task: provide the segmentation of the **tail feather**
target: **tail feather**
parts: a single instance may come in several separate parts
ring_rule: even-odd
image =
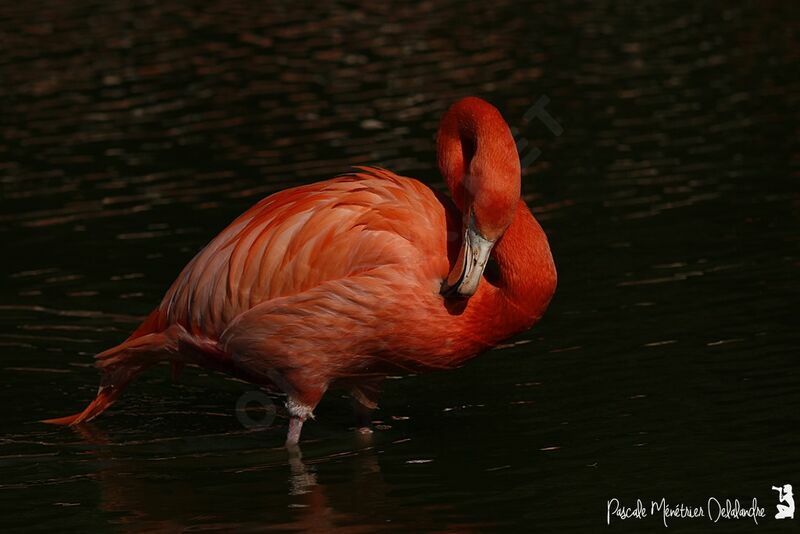
[[[150,333],[130,338],[124,342],[101,353],[96,356],[96,365],[101,372],[101,383],[96,397],[83,411],[69,416],[45,420],[41,422],[51,424],[73,426],[90,421],[112,406],[129,382],[146,369],[163,360],[173,360],[177,355],[177,331],[171,327],[162,332]]]
[[[102,413],[113,404],[120,391],[113,388],[103,388],[101,387],[95,399],[82,411],[73,415],[57,418],[43,420],[40,422],[49,424],[69,426],[74,426],[89,421]]]

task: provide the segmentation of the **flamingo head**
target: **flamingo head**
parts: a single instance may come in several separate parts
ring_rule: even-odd
[[[476,292],[493,247],[513,220],[519,202],[521,182],[519,157],[511,131],[497,109],[485,101],[475,97],[468,97],[458,101],[447,111],[441,121],[437,138],[438,160],[440,170],[462,215],[463,239],[457,260],[442,289],[445,296],[468,297]]]

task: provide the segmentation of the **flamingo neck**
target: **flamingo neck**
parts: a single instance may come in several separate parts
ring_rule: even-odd
[[[454,203],[463,216],[468,207],[482,224],[480,230],[497,230],[496,235],[504,231],[495,246],[492,255],[499,269],[495,276],[487,272],[474,295],[466,302],[451,302],[446,305],[452,321],[450,331],[458,337],[451,343],[460,349],[447,353],[455,355],[455,364],[464,360],[514,334],[529,328],[545,311],[555,290],[556,273],[546,236],[520,196],[520,163],[515,141],[510,130],[497,109],[480,99],[468,96],[454,104],[442,118],[437,137],[438,161],[440,171],[451,192]]]
[[[498,202],[498,208],[513,209],[513,202],[520,196],[520,163],[515,141],[508,126],[496,108],[479,99],[470,96],[454,104],[442,118],[437,136],[437,155],[439,169],[451,192],[454,203],[463,212],[470,199],[482,189],[484,194],[490,191],[496,192],[500,200],[511,199],[510,203]]]
[[[497,275],[484,280],[476,294],[470,300],[465,312],[464,322],[465,336],[477,345],[479,350],[492,346],[504,339],[530,327],[544,314],[554,293],[557,281],[556,271],[546,236],[524,202],[520,199],[513,221],[494,248],[493,256],[498,268]]]
[[[495,247],[495,258],[499,266],[501,279],[498,292],[501,298],[534,321],[539,319],[546,309],[554,293],[557,280],[555,267],[547,238],[543,230],[530,211],[524,201],[520,200],[513,222]]]

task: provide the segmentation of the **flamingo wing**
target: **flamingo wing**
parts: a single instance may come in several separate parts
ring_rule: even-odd
[[[111,406],[128,383],[139,373],[163,359],[172,362],[174,372],[189,360],[260,384],[275,384],[289,395],[291,414],[306,419],[330,383],[348,374],[359,376],[349,387],[365,406],[373,404],[374,375],[362,377],[366,364],[390,348],[379,345],[393,332],[415,340],[396,319],[404,306],[423,308],[440,307],[438,289],[448,270],[446,231],[455,216],[432,190],[417,181],[377,169],[366,168],[349,175],[272,194],[244,213],[201,250],[179,275],[160,304],[126,341],[96,356],[103,376],[97,398],[79,414],[47,421],[72,426],[92,419]]]
[[[279,192],[264,199],[239,217],[204,248],[186,267],[166,294],[158,310],[163,326],[178,323],[193,334],[216,340],[241,315],[267,302],[304,293],[317,287],[319,292],[329,288],[325,283],[346,279],[387,266],[403,271],[406,283],[425,280],[434,294],[438,289],[438,281],[447,274],[446,233],[446,210],[439,198],[424,184],[380,169],[362,168],[360,172]],[[373,287],[362,276],[363,288]]]

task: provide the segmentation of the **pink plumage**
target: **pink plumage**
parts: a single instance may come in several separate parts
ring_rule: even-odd
[[[160,361],[169,360],[176,369],[190,362],[286,392],[291,420],[288,443],[297,443],[301,426],[329,388],[339,386],[349,390],[364,408],[374,408],[379,384],[387,372],[453,367],[535,322],[545,310],[555,289],[556,275],[546,237],[520,197],[519,162],[512,136],[497,110],[480,99],[468,98],[457,102],[443,118],[439,134],[439,165],[454,196],[455,204],[418,181],[366,166],[351,174],[273,194],[246,211],[217,236],[185,267],[157,307],[126,341],[96,357],[103,376],[98,397],[81,413],[47,422],[75,425],[95,417],[112,404],[133,377]],[[481,275],[490,252],[499,269],[493,280]]]

